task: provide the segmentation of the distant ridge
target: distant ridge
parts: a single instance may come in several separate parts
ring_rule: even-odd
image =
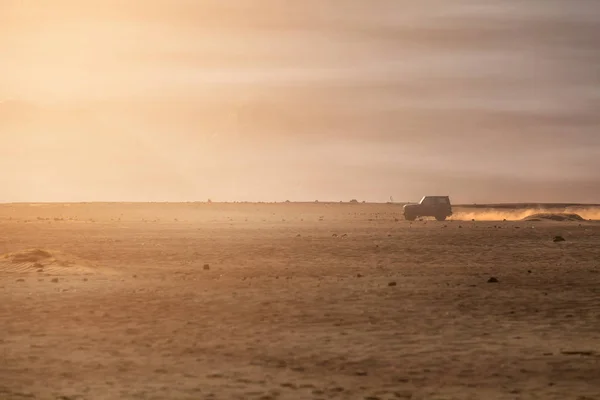
[[[588,203],[498,203],[494,204],[455,204],[452,206],[463,208],[472,208],[476,209],[483,208],[514,209],[523,208],[531,208],[533,209],[538,208],[542,209],[553,208],[582,207],[600,207],[600,204]]]

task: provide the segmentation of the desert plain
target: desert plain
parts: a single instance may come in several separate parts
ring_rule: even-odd
[[[569,209],[582,215],[582,221],[521,220],[533,211],[522,208],[456,208],[452,220],[440,222],[434,220],[404,221],[399,204],[277,203],[192,203],[170,204],[81,203],[75,204],[6,204],[0,206],[0,399],[382,399],[600,399],[600,221],[600,208]]]

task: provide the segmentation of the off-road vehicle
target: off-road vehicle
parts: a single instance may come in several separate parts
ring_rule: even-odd
[[[434,217],[439,221],[443,221],[448,217],[452,215],[452,209],[449,196],[424,196],[418,204],[411,203],[404,205],[404,216],[406,220],[413,221],[418,217]]]

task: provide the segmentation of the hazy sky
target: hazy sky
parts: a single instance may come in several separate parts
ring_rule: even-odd
[[[418,200],[423,194],[448,194],[457,202],[551,201],[600,202],[600,41],[600,2],[596,0],[307,0],[137,0],[0,0],[0,201],[146,201],[241,200],[346,200],[388,201]]]

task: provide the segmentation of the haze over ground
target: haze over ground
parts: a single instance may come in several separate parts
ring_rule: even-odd
[[[600,3],[594,0],[528,0],[328,1],[156,1],[48,1],[0,0],[0,201],[187,201],[211,199],[225,201],[318,200],[416,200],[425,194],[450,194],[456,202],[599,202],[600,189],[600,57],[596,37],[600,37]]]

